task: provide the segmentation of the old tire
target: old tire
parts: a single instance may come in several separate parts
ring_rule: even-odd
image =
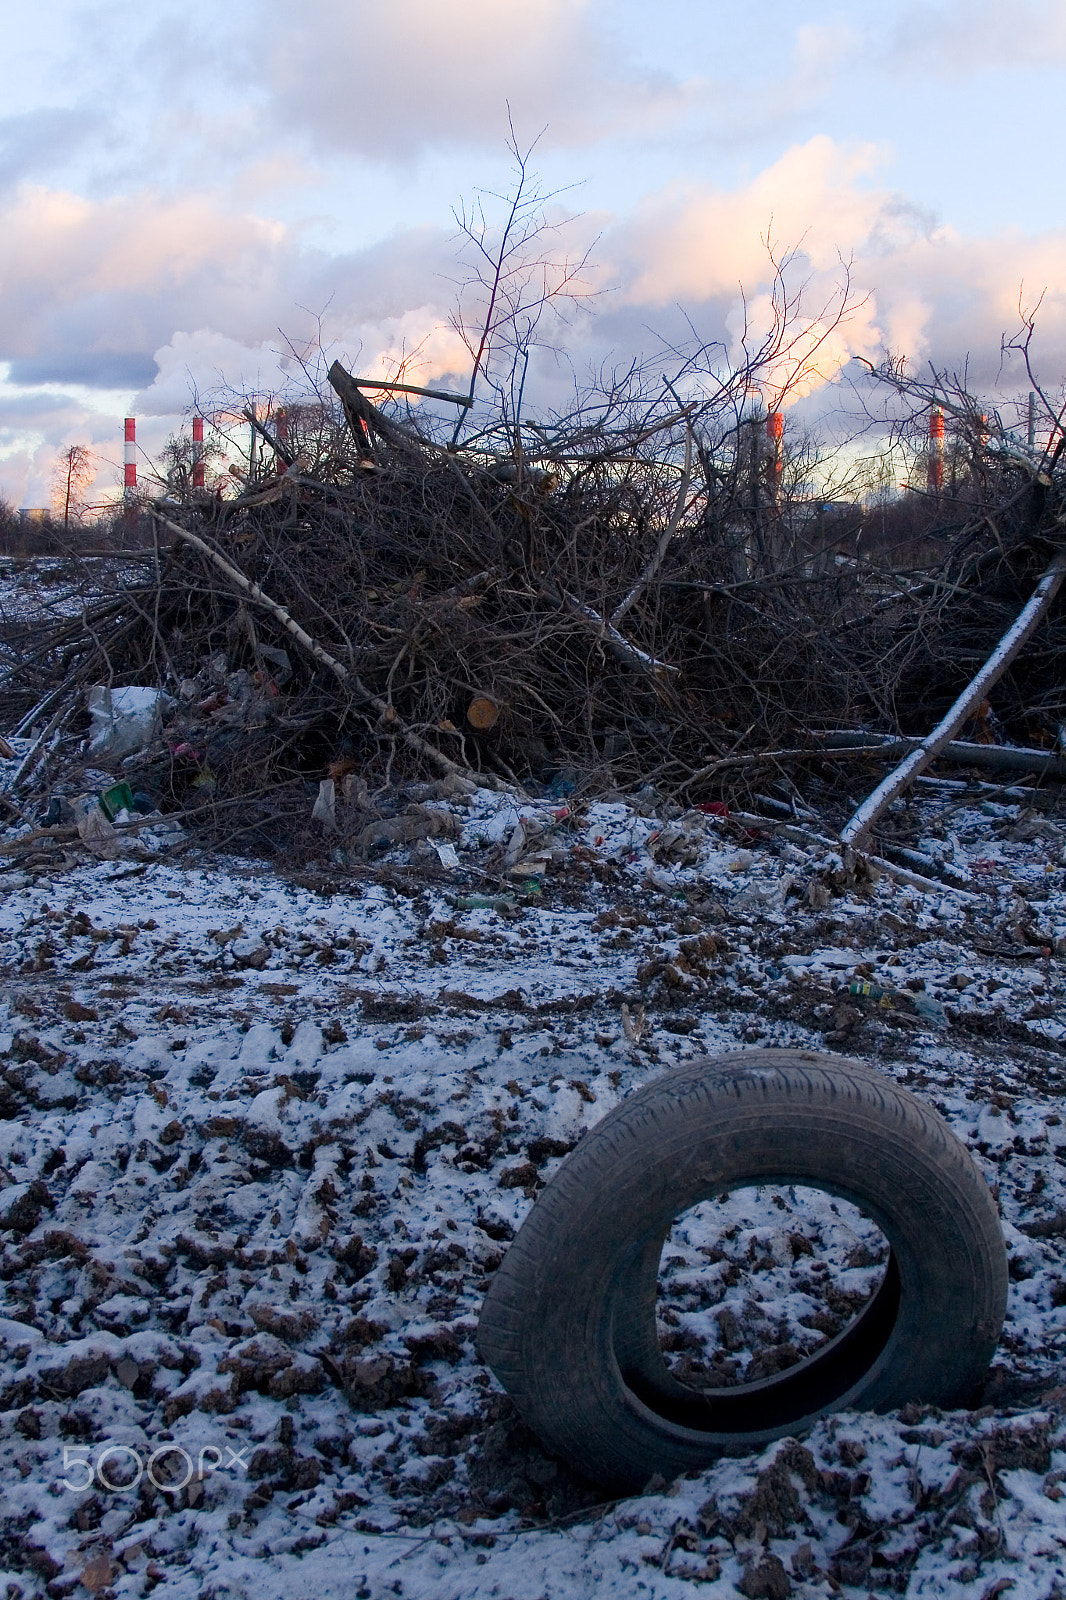
[[[911,1400],[948,1407],[968,1403],[987,1368],[1002,1328],[1007,1288],[1006,1253],[993,1197],[968,1152],[936,1113],[890,1079],[844,1058],[787,1050],[754,1050],[694,1061],[632,1095],[590,1131],[545,1187],[499,1267],[483,1305],[478,1332],[479,1351],[544,1444],[592,1480],[619,1489],[640,1489],[656,1471],[670,1477],[727,1453],[747,1452],[838,1409],[889,1410]],[[690,1389],[670,1375],[658,1347],[655,1325],[656,1279],[661,1248],[674,1220],[696,1203],[740,1186],[764,1182],[813,1186],[856,1204],[879,1225],[892,1250],[881,1288],[852,1325],[799,1364],[761,1382],[712,1391]]]

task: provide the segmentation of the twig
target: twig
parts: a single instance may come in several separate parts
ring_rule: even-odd
[[[943,895],[945,890],[964,902],[979,903],[981,896],[947,881],[937,881],[876,855],[869,855],[865,859],[884,875],[928,893]],[[733,812],[730,818],[739,825],[770,830],[798,843],[834,852],[839,848],[836,840],[814,829],[753,814]]]
[[[363,395],[354,379],[338,361],[334,361],[327,374],[329,382],[340,399],[356,442],[368,449],[371,434],[377,434],[388,444],[396,445],[421,443],[390,422]],[[364,436],[362,428],[368,430]]]
[[[22,737],[55,701],[62,696],[69,685],[65,682],[47,692],[27,714],[19,722],[12,732],[12,737]]]
[[[236,805],[246,806],[258,800],[294,787],[295,780],[289,779],[281,783],[269,785],[261,789],[165,814],[131,818],[125,823],[116,822],[111,825],[116,835],[137,834],[144,830],[168,826],[213,815],[220,810]],[[11,841],[0,843],[0,855],[14,855],[37,844],[70,842],[80,837],[78,828],[73,824],[60,824],[46,828],[38,828]],[[266,826],[261,819],[257,826]]]
[[[538,591],[542,596],[577,619],[591,624],[606,646],[626,665],[660,680],[678,674],[679,668],[658,659],[634,645],[593,608],[569,594],[560,594],[547,584],[543,584]]]
[[[736,754],[717,759],[694,772],[679,788],[677,792],[682,793],[699,781],[713,776],[722,771],[743,767],[773,764],[783,761],[861,758],[880,753],[877,748],[871,749],[865,745],[843,743],[838,746],[826,746],[815,748],[808,746],[784,748]]]
[[[939,751],[936,759],[960,764],[1039,773],[1049,777],[1066,777],[1066,760],[1044,751],[1019,746],[979,744],[953,740]],[[809,752],[824,757],[840,757],[850,750],[859,751],[875,759],[882,758],[894,759],[920,747],[924,741],[916,737],[897,735],[880,735],[861,732],[835,731],[831,734],[811,736],[816,740],[821,737],[834,741]]]

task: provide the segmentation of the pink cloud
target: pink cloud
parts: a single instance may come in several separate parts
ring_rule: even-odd
[[[3,482],[9,495],[31,492],[47,453],[117,426],[112,416],[135,391],[146,447],[157,448],[193,399],[229,389],[277,392],[303,379],[282,334],[317,357],[319,346],[369,373],[386,374],[407,356],[420,379],[460,383],[469,360],[448,326],[455,249],[441,228],[415,228],[361,251],[336,256],[303,248],[298,233],[248,208],[230,212],[214,195],[141,195],[98,202],[64,191],[25,186],[0,208],[0,281],[4,303],[0,357],[14,368],[0,422]],[[764,240],[800,248],[793,281],[807,278],[807,328],[790,359],[769,374],[766,394],[787,389],[792,399],[817,394],[854,354],[876,358],[881,348],[959,371],[969,355],[971,382],[987,392],[1000,377],[1000,336],[1017,327],[1019,290],[1031,306],[1046,287],[1035,346],[1040,369],[1054,386],[1066,370],[1066,229],[968,236],[942,225],[880,182],[877,146],[841,146],[821,136],[796,147],[731,191],[706,184],[671,185],[646,198],[630,216],[601,218],[599,284],[615,291],[603,297],[600,314],[551,331],[565,358],[559,365],[543,350],[531,366],[526,406],[566,405],[568,368],[627,362],[655,342],[651,330],[686,329],[675,308],[683,305],[700,334],[739,356],[743,283],[752,338],[767,326],[771,275]],[[851,319],[830,332],[821,313],[840,275],[840,257],[850,258],[857,303]],[[1008,365],[1006,384],[1025,387],[1027,380]]]
[[[864,182],[877,167],[878,149],[869,145],[845,150],[823,135],[804,144],[792,148],[740,190],[724,191],[705,185],[674,186],[646,200],[632,220],[621,226],[609,241],[629,270],[624,292],[628,300],[654,305],[734,293],[739,281],[756,288],[766,275],[766,239],[782,250],[800,246],[815,270],[826,270],[872,231],[883,198]]]
[[[778,257],[792,248],[799,252],[791,282],[807,276],[806,314],[819,314],[843,259],[850,262],[856,301],[865,301],[820,349],[814,367],[792,393],[813,392],[855,354],[875,358],[881,346],[910,360],[961,368],[968,356],[975,381],[992,385],[1000,368],[1000,336],[1017,328],[1020,285],[1030,305],[1047,289],[1038,319],[1038,351],[1048,372],[1066,372],[1066,230],[1052,229],[1036,237],[1012,230],[973,238],[943,225],[876,181],[882,153],[876,146],[842,146],[822,135],[790,150],[743,186],[727,192],[707,185],[673,185],[646,199],[636,214],[607,230],[602,249],[607,274],[621,280],[620,300],[652,323],[677,303],[693,314],[698,329],[727,342],[736,358],[745,297],[753,337],[768,319],[766,298],[773,273],[765,244],[776,242]]]

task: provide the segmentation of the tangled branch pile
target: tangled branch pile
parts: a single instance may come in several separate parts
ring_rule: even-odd
[[[872,511],[817,499],[809,462],[775,454],[764,420],[742,415],[743,385],[682,404],[673,385],[649,398],[637,378],[549,427],[500,427],[463,448],[448,447],[411,418],[376,408],[338,365],[329,375],[337,399],[291,411],[285,440],[257,422],[269,458],[232,499],[185,487],[148,507],[152,544],[136,555],[82,568],[76,606],[68,586],[49,620],[6,618],[0,713],[9,732],[38,731],[13,789],[43,797],[79,758],[90,685],[156,684],[174,700],[150,746],[127,758],[121,772],[167,809],[203,808],[203,821],[242,796],[277,846],[292,834],[282,817],[307,824],[309,788],[330,774],[353,801],[394,778],[460,774],[519,788],[633,792],[646,785],[684,803],[831,778],[843,762],[872,759],[826,731],[924,732],[1007,628],[1063,535],[1066,471],[1058,455],[1042,464],[960,404],[955,438],[961,463],[947,492]],[[1066,716],[1061,610],[1056,606],[995,694],[1001,738],[1047,745]]]

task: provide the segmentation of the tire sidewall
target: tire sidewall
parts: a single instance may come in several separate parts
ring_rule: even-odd
[[[671,1472],[702,1464],[724,1450],[753,1448],[785,1432],[801,1431],[830,1409],[886,1409],[907,1399],[958,1395],[990,1359],[1001,1324],[1006,1281],[990,1283],[987,1266],[989,1222],[1002,1243],[991,1195],[966,1152],[935,1113],[888,1080],[851,1061],[783,1052],[753,1052],[694,1064],[637,1092],[593,1129],[546,1187],[500,1268],[486,1304],[482,1349],[532,1425],[557,1447],[617,1479],[644,1482],[649,1459]],[[616,1355],[617,1327],[631,1323],[652,1336],[658,1249],[676,1218],[699,1202],[748,1183],[807,1184],[856,1204],[879,1225],[891,1244],[902,1283],[898,1316],[886,1343],[865,1373],[831,1405],[780,1427],[739,1434],[688,1429],[653,1412],[626,1386]],[[511,1338],[506,1350],[494,1349],[492,1302],[509,1307]]]

